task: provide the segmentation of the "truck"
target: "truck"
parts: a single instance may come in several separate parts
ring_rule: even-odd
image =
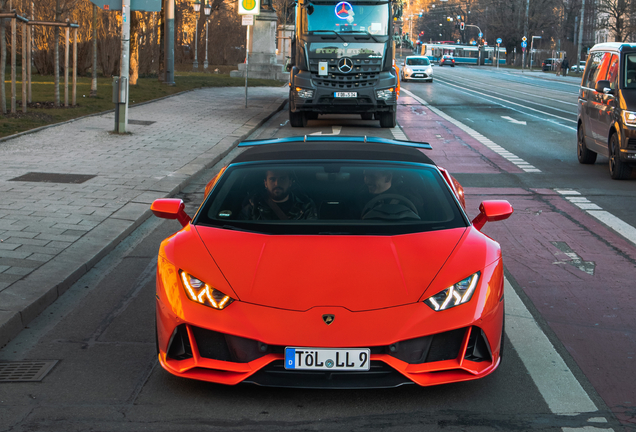
[[[310,0],[298,0],[296,7],[295,29],[291,42],[291,57],[289,107],[289,119],[292,127],[305,127],[308,119],[316,119],[319,114],[360,114],[363,120],[379,120],[381,127],[392,128],[396,126],[398,74],[393,65],[394,54],[393,39],[394,7],[395,2],[390,0],[350,0],[346,1]]]

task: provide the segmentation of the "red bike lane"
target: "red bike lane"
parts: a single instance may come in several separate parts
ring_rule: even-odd
[[[502,245],[505,267],[533,304],[611,410],[623,424],[636,425],[636,297],[636,246],[551,189],[525,189],[508,187],[504,184],[499,188],[476,188],[464,183],[468,214],[476,217],[480,201],[491,199],[508,199],[516,212],[506,221],[485,224],[483,231]],[[434,161],[452,173],[474,173],[493,174],[522,172],[519,168],[473,138],[468,133],[437,115],[410,98],[400,98],[398,120],[409,140],[430,142],[434,150],[425,151]]]

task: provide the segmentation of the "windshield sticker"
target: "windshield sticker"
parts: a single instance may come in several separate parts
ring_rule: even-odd
[[[375,34],[381,31],[382,29],[382,24],[380,23],[372,23],[369,29],[369,32],[373,34]]]

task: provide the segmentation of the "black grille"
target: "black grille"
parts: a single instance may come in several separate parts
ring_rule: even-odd
[[[395,357],[410,364],[418,364],[438,361],[455,359],[458,357],[462,342],[467,329],[463,328],[447,332],[398,342],[390,346],[388,352],[391,356]]]
[[[265,386],[313,388],[330,388],[334,389],[345,388],[380,388],[395,387],[405,384],[413,384],[407,378],[383,362],[377,361],[371,361],[369,371],[328,372],[316,371],[301,371],[285,370],[282,359],[271,363],[248,378],[245,382]]]
[[[192,358],[192,351],[187,332],[186,324],[180,324],[175,330],[172,335],[167,354],[167,356],[176,360],[183,360],[187,359]]]
[[[629,138],[627,144],[627,148],[630,149],[636,149],[636,138]]]
[[[350,89],[363,88],[376,85],[382,68],[381,59],[353,59],[354,66],[351,72],[345,74],[340,72],[337,66],[337,59],[321,60],[328,62],[328,75],[322,76],[316,73],[312,73],[312,78],[315,85],[339,89]],[[318,70],[319,59],[310,61],[311,70]]]
[[[466,352],[465,359],[477,362],[486,361],[492,361],[492,356],[490,346],[482,330],[477,327],[472,327],[470,336]]]

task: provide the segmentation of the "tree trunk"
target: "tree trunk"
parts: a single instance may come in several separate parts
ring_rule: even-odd
[[[6,33],[5,19],[0,19],[0,73],[2,77],[2,85],[0,91],[0,96],[1,100],[0,102],[2,114],[6,114],[7,110],[6,101],[6,88],[5,84],[6,62]]]
[[[130,58],[129,81],[129,85],[137,85],[138,76],[139,70],[139,41],[138,37],[139,29],[139,21],[138,12],[134,11],[131,11],[131,20],[130,43]]]
[[[60,107],[60,100],[59,79],[60,81],[59,71],[60,67],[59,62],[59,38],[60,34],[59,27],[55,26],[54,29],[54,103],[55,107]],[[60,0],[56,0],[55,21],[59,21],[61,16],[60,5]]]
[[[158,76],[158,80],[161,82],[165,82],[166,78],[165,71],[164,46],[165,17],[164,13],[165,5],[165,0],[164,5],[159,13],[158,28],[157,36],[159,44],[159,52],[157,64]]]

